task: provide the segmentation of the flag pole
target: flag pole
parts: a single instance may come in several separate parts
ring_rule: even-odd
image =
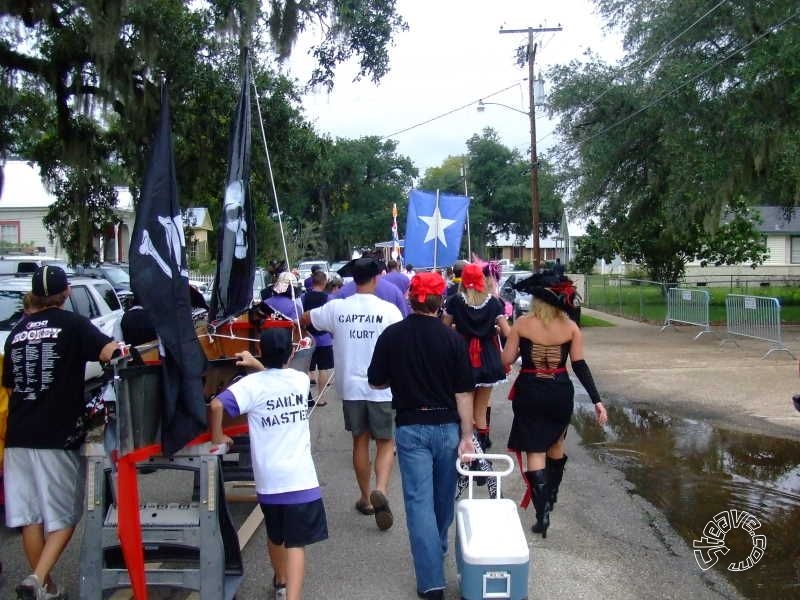
[[[441,219],[437,218],[435,224],[434,252],[433,268],[435,271],[437,267],[438,255],[438,243],[440,228],[440,220]],[[437,189],[435,199],[435,208],[434,215],[439,215],[439,189]]]
[[[467,256],[471,257],[472,254],[471,249],[470,220],[469,215],[469,199],[467,183],[466,170],[466,166],[462,164],[461,171],[462,176],[464,179],[464,183],[465,195],[467,199],[468,204],[467,205],[466,221],[467,239],[467,243],[468,249]]]

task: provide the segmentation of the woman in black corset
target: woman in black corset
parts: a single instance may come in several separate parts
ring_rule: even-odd
[[[572,368],[594,404],[598,423],[603,424],[607,421],[607,414],[593,381],[591,373],[584,359],[582,333],[570,316],[575,308],[568,303],[565,287],[572,285],[547,275],[536,274],[516,285],[518,290],[532,293],[533,305],[529,314],[517,319],[510,331],[502,355],[503,363],[510,366],[521,354],[522,362],[519,375],[512,388],[511,396],[514,417],[508,443],[508,448],[526,454],[525,475],[532,491],[536,518],[532,531],[545,537],[549,526],[549,513],[555,503],[567,458],[564,452],[564,441],[573,410],[574,388],[566,369],[567,358],[571,360]]]

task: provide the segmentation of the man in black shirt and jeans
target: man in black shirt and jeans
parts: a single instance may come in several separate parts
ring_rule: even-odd
[[[447,531],[454,518],[454,501],[457,479],[456,458],[472,451],[472,393],[474,386],[465,340],[437,318],[446,285],[438,273],[419,273],[410,281],[409,298],[414,313],[404,320],[390,326],[379,336],[368,371],[369,385],[375,388],[391,388],[396,427],[395,441],[402,482],[408,529],[419,597],[434,600],[443,598],[445,585],[444,560],[448,542]]]

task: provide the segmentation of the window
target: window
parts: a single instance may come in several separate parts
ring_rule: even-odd
[[[116,310],[121,308],[121,306],[117,295],[112,286],[106,283],[100,283],[95,286],[98,292],[105,300],[111,310]]]
[[[511,251],[511,259],[520,259],[524,256],[523,255],[524,248],[520,246],[512,246]]]
[[[792,236],[791,239],[791,253],[790,262],[793,264],[800,264],[800,236]]]
[[[86,286],[79,285],[77,286],[71,286],[70,292],[71,310],[90,319],[100,316],[99,311],[92,298]]]
[[[0,221],[0,246],[18,246],[20,243],[20,221]]]
[[[23,315],[23,301],[25,293],[20,291],[4,290],[0,292],[0,330],[5,331],[9,331],[13,328]]]

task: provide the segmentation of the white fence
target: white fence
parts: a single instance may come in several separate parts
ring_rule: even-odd
[[[706,333],[714,333],[711,329],[709,315],[710,293],[704,290],[696,290],[684,288],[670,288],[667,295],[667,314],[661,332],[675,323],[681,323],[700,327],[703,329],[692,339],[696,340]]]
[[[795,359],[795,356],[787,346],[783,343],[781,329],[781,309],[779,299],[772,297],[752,296],[729,294],[726,298],[727,332],[729,336],[736,335],[770,342],[774,345],[764,354],[763,358],[776,351],[785,351]],[[723,345],[727,341],[736,341],[727,339],[722,341]]]
[[[202,274],[195,272],[190,271],[189,275],[189,279],[192,281],[200,282],[209,286],[213,283],[214,278],[214,274]]]

